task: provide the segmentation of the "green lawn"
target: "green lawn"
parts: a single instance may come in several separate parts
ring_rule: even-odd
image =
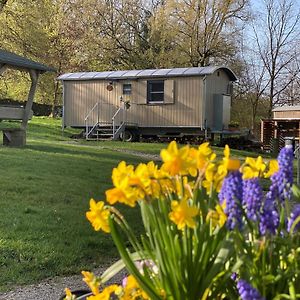
[[[0,145],[1,166],[0,171],[1,180],[0,185],[0,290],[9,289],[16,285],[33,283],[48,277],[70,274],[79,274],[82,269],[89,270],[99,265],[109,265],[111,261],[117,258],[116,250],[109,235],[95,232],[85,217],[89,204],[89,199],[93,197],[98,200],[103,199],[105,190],[111,186],[111,169],[123,160],[136,165],[142,158],[113,150],[120,149],[132,150],[140,153],[159,154],[160,150],[168,145],[155,143],[91,142],[87,142],[83,140],[77,141],[70,139],[71,134],[78,132],[70,129],[61,134],[61,121],[47,118],[34,118],[30,123],[28,130],[27,146],[23,148],[8,148]],[[138,209],[121,208],[122,212],[129,218],[138,232],[141,228]],[[256,154],[243,151],[232,151],[235,156],[242,157],[246,155],[256,156]],[[17,126],[13,123],[6,123],[2,122],[0,127]],[[221,153],[222,149],[216,149],[217,153]]]
[[[1,204],[0,217],[0,290],[5,289],[17,284],[23,284],[35,282],[47,277],[58,275],[77,273],[82,269],[90,269],[100,264],[109,264],[117,255],[110,236],[94,231],[85,217],[85,213],[88,208],[90,198],[103,199],[105,190],[111,186],[111,169],[124,159],[131,163],[137,163],[139,159],[122,153],[90,147],[66,144],[68,137],[61,137],[60,122],[55,120],[36,118],[29,124],[27,145],[24,149],[0,147],[1,166],[0,171],[0,200]],[[139,224],[139,216],[137,210],[127,209],[122,208],[134,224]]]

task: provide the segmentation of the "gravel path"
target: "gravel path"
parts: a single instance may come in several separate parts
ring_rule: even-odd
[[[64,277],[57,277],[45,280],[37,284],[30,285],[18,287],[11,291],[4,293],[0,293],[0,300],[59,300],[63,293],[65,288],[67,287],[71,290],[87,289],[86,284],[82,280],[82,275],[74,275],[76,276]],[[116,275],[109,283],[120,283],[124,277],[126,273],[123,271]],[[99,268],[93,271],[98,276],[104,272],[105,268]]]
[[[65,142],[60,142],[60,144],[64,144],[76,146],[81,147],[86,147],[90,148],[108,150],[116,152],[121,152],[135,156],[147,159],[147,160],[160,161],[161,161],[160,155],[152,154],[139,151],[136,151],[128,149],[120,148],[105,146],[101,146],[97,145],[97,146],[82,144],[79,143],[75,141]]]

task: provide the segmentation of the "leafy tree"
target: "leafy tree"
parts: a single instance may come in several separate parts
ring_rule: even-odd
[[[170,0],[167,1],[172,8],[171,20],[172,24],[176,31],[176,41],[177,46],[186,58],[185,64],[193,66],[204,66],[209,64],[218,58],[222,58],[233,55],[236,49],[233,37],[236,36],[237,26],[236,20],[245,20],[247,17],[246,8],[248,0],[205,0],[201,1],[195,0]]]
[[[36,1],[16,0],[12,0],[7,3],[6,8],[0,18],[0,36],[3,48],[54,67],[58,71],[55,73],[48,73],[40,77],[39,86],[36,97],[39,102],[51,104],[54,106],[60,103],[60,93],[59,84],[56,80],[57,75],[65,72],[77,70],[81,62],[77,53],[80,46],[80,36],[82,31],[74,20],[73,16],[71,12],[72,4],[69,0],[42,0]],[[17,99],[25,99],[27,95],[29,79],[27,74],[19,74],[16,78],[16,71],[13,76],[7,73],[1,89],[7,91],[6,96]]]
[[[171,44],[168,30],[166,30],[167,19],[160,13],[156,14],[157,8],[159,4],[150,4],[146,1],[140,0],[128,1],[130,0],[109,0],[105,1],[101,0],[86,0],[84,1],[78,1],[74,8],[73,12],[77,17],[82,27],[86,29],[84,34],[85,46],[82,50],[87,59],[87,63],[90,70],[119,69],[136,69],[163,67],[163,60],[168,66],[168,62],[173,57],[166,55]],[[79,14],[85,15],[85,18],[81,18]]]
[[[6,4],[8,0],[0,0],[0,13]]]

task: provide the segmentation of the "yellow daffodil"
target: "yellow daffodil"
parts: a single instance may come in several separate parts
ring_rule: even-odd
[[[90,202],[90,211],[86,212],[86,216],[88,220],[89,220],[96,231],[102,230],[107,233],[109,233],[110,229],[108,221],[110,214],[109,210],[105,208],[104,203],[103,201],[97,202],[93,199],[91,199]]]
[[[170,174],[170,176],[181,175],[185,175],[189,174],[193,176],[197,174],[195,162],[193,158],[190,154],[190,150],[189,146],[185,146],[179,149],[178,149],[176,141],[172,141],[169,145],[167,149],[163,149],[160,154],[163,161],[162,169]]]
[[[276,160],[271,160],[269,163],[269,167],[268,165],[269,169],[268,172],[264,173],[264,177],[267,178],[268,178],[274,174],[274,173],[278,172],[279,168],[278,161]]]
[[[118,186],[122,185],[123,180],[127,178],[131,175],[132,175],[134,171],[134,167],[131,165],[129,165],[127,166],[125,161],[121,161],[116,168],[113,169],[112,176],[112,180],[115,187],[120,187]]]
[[[206,169],[205,174],[205,180],[203,180],[202,185],[206,190],[207,194],[210,195],[213,190],[217,192],[219,192],[221,189],[222,183],[224,178],[224,174],[220,174],[218,171],[218,168],[216,164],[212,163],[210,163]]]
[[[150,161],[147,165],[147,169],[148,175],[150,179],[150,184],[146,188],[147,195],[157,198],[160,196],[161,192],[161,187],[159,181],[162,178],[166,177],[164,173],[159,170],[157,165],[152,161]]]
[[[136,189],[127,186],[123,188],[113,188],[106,191],[106,201],[110,204],[112,205],[118,202],[121,203],[125,204],[131,207],[134,207],[139,199],[139,191]]]
[[[135,188],[136,197],[139,199],[144,199],[146,194],[152,194],[151,188],[151,180],[149,170],[147,165],[142,163],[137,166],[137,167],[134,171],[134,173],[130,176],[129,177],[129,185],[134,188]]]
[[[76,296],[71,293],[70,289],[66,288],[65,290],[66,298],[65,296],[64,300],[75,300],[76,298]]]
[[[172,212],[169,213],[169,217],[171,221],[175,223],[177,225],[178,229],[182,230],[186,226],[193,228],[196,226],[196,222],[193,218],[199,213],[199,209],[197,207],[193,206],[189,206],[187,199],[183,199],[179,202],[177,201],[173,201],[172,200],[171,205]]]
[[[228,171],[235,171],[239,169],[240,167],[240,161],[236,159],[231,159],[230,156],[230,149],[228,145],[226,145],[224,149],[224,157],[221,164],[220,164],[218,168],[218,172],[220,176],[224,177],[226,176]]]
[[[139,164],[136,169],[130,165],[127,166],[125,162],[121,162],[116,169],[114,168],[112,177],[113,183],[115,187],[106,191],[106,201],[112,205],[118,202],[134,207],[137,201],[144,199],[147,194],[152,195],[152,188],[151,184],[152,182],[150,177],[149,166],[145,164]],[[151,163],[150,167],[155,168]]]
[[[207,222],[211,221],[213,226],[214,227],[219,226],[220,228],[223,227],[226,222],[227,218],[226,214],[225,214],[224,210],[226,206],[226,202],[224,201],[222,205],[222,206],[218,204],[215,206],[215,210],[210,210],[207,215],[206,220]]]
[[[82,275],[84,276],[83,280],[88,286],[93,294],[93,295],[97,295],[99,294],[100,280],[91,272],[86,271],[82,271]]]
[[[198,169],[206,171],[205,170],[209,162],[213,161],[216,157],[216,155],[210,147],[208,142],[200,145],[198,149],[197,166]]]
[[[211,196],[212,191],[220,192],[222,185],[224,179],[229,171],[234,171],[239,170],[240,166],[240,162],[239,160],[230,158],[230,149],[227,144],[224,149],[224,156],[221,162],[222,163],[217,164],[212,162],[215,158],[215,153],[211,152],[210,157],[210,159],[205,171],[205,178],[202,183],[202,185],[206,190],[208,195]],[[206,153],[210,153],[206,149]]]
[[[104,288],[104,290],[103,291],[95,295],[87,297],[87,300],[110,300],[111,298],[111,294],[114,293],[120,289],[120,287],[118,285],[114,284]]]
[[[149,177],[148,168],[146,164],[142,163],[138,165],[131,176],[129,176],[129,185],[132,186],[137,186],[143,188],[149,186],[151,181]]]
[[[177,178],[173,181],[175,181],[175,189],[174,191],[177,195],[179,199],[185,198],[192,197],[191,186],[192,182],[191,185],[188,181],[188,177],[187,176],[184,176]]]
[[[112,180],[115,187],[106,191],[106,201],[112,205],[118,202],[123,203],[132,207],[134,207],[140,196],[140,191],[136,188],[137,183],[135,179],[134,172],[134,167],[131,165],[126,166],[126,162],[123,161],[119,163],[118,167],[113,169]]]
[[[266,166],[261,156],[260,156],[256,159],[249,157],[246,158],[245,163],[242,169],[243,175],[243,179],[249,179],[261,176],[262,175],[266,168]]]
[[[126,278],[125,282],[126,281],[125,287],[123,289],[123,293],[121,297],[122,300],[128,300],[139,299],[150,300],[150,299],[146,293],[141,289],[138,283],[135,278],[131,275],[130,275]]]

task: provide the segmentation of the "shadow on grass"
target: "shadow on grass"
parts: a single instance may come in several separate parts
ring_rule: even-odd
[[[31,123],[28,130],[28,136],[33,138],[37,137],[50,136],[54,139],[65,139],[70,138],[73,134],[78,132],[78,130],[70,129],[69,129],[62,131],[61,126],[60,126],[56,124],[50,126],[47,124],[43,124]]]
[[[52,146],[48,144],[44,145],[28,145],[24,148],[31,150],[39,152],[57,154],[70,155],[72,156],[91,157],[99,159],[107,159],[114,160],[118,159],[120,160],[122,159],[127,160],[132,162],[136,162],[137,161],[135,155],[134,157],[128,153],[114,152],[112,150],[100,149],[91,149],[87,151],[84,147],[73,146],[73,148],[74,149],[70,149],[72,146]],[[139,159],[139,161],[144,161],[143,159]],[[74,147],[78,147],[78,149],[76,148]]]

